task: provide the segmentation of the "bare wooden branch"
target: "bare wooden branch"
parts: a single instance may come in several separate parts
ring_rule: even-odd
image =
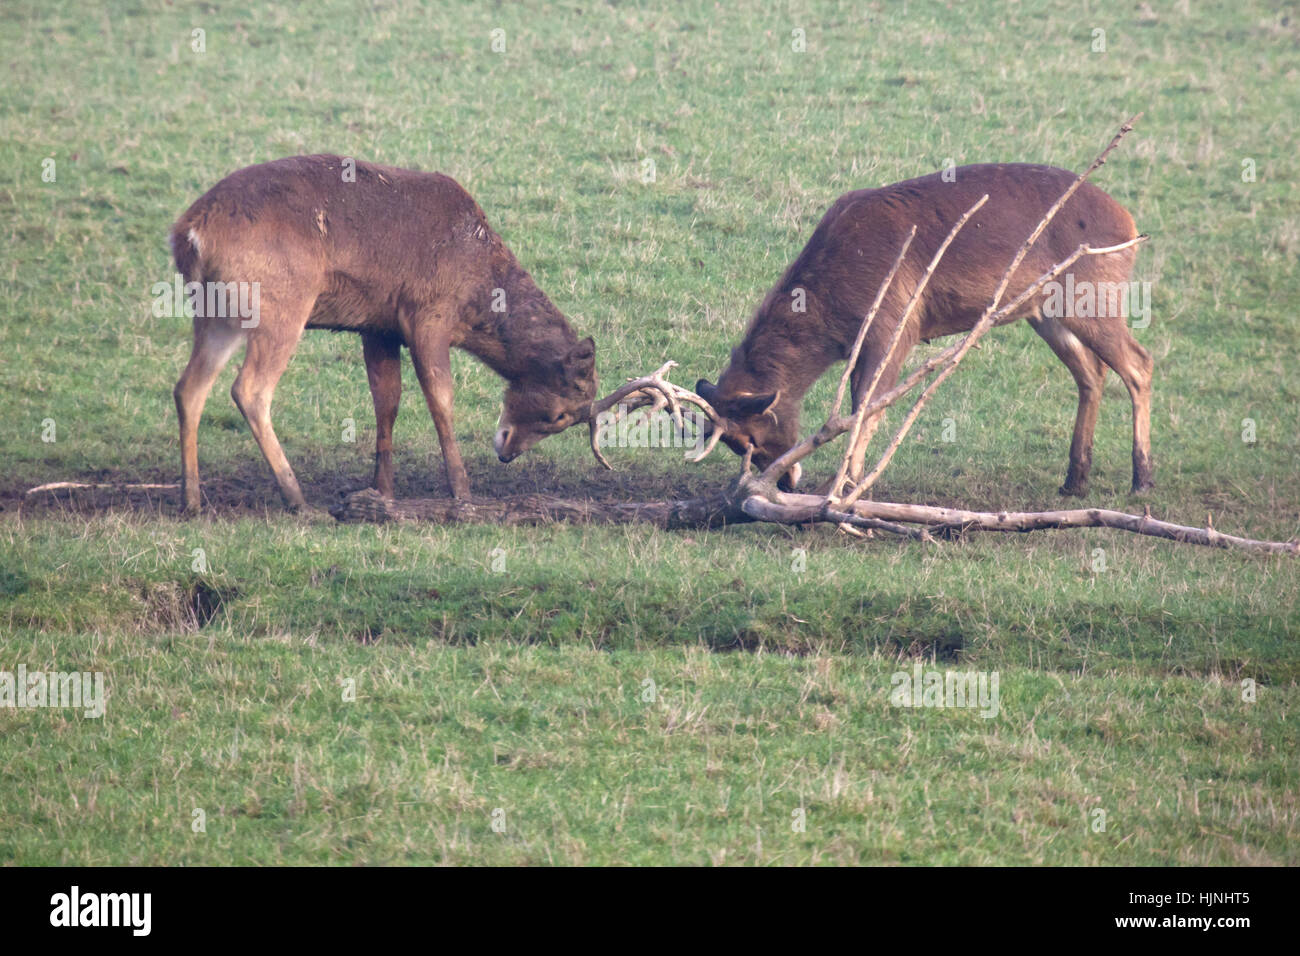
[[[1208,521],[1205,528],[1188,527],[1140,515],[1101,509],[1082,509],[1040,512],[984,512],[878,501],[860,501],[848,509],[836,507],[824,496],[782,492],[753,475],[742,475],[728,487],[713,495],[673,501],[606,502],[526,495],[502,499],[387,499],[372,488],[354,493],[331,512],[341,522],[431,521],[441,523],[489,523],[509,525],[533,525],[557,523],[646,523],[668,529],[710,528],[753,521],[798,525],[824,523],[883,531],[927,542],[977,531],[1026,532],[1050,529],[1102,527],[1189,544],[1263,554],[1300,555],[1300,539],[1279,543],[1220,533]]]
[[[1078,176],[1042,217],[1037,226],[1022,244],[1001,278],[992,299],[980,319],[964,338],[948,363],[923,391],[875,467],[862,478],[842,502],[842,506],[850,506],[869,490],[883,472],[929,399],[984,334],[993,326],[995,317],[1001,314],[1000,305],[1009,283],[1033,245],[1058,213],[1093,171],[1105,163],[1107,157],[1134,126],[1136,115],[1123,125],[1107,146],[1088,168]],[[1058,275],[1067,265],[1059,265],[1048,271]],[[1077,250],[1067,263],[1076,260],[1082,253]],[[1114,247],[1106,247],[1107,251],[1114,251]]]
[[[803,524],[815,521],[826,521],[856,529],[860,528],[885,531],[916,540],[933,540],[927,529],[911,529],[902,524],[840,511],[830,507],[828,501],[823,498],[824,506],[818,509],[816,518],[810,518],[805,514],[772,502],[759,496],[750,496],[740,504],[745,514],[757,521],[785,524]]]

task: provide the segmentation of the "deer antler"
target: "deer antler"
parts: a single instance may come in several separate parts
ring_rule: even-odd
[[[649,375],[629,380],[609,395],[592,403],[588,422],[591,449],[598,462],[609,471],[612,467],[598,448],[598,416],[622,404],[626,412],[648,407],[651,415],[668,408],[678,430],[685,428],[680,404],[691,404],[701,409],[714,426],[705,448],[690,461],[699,462],[716,447],[726,427],[726,420],[701,396],[667,380],[668,372],[678,364],[671,360]]]

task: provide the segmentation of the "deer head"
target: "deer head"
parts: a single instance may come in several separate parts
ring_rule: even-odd
[[[798,406],[792,401],[785,401],[782,389],[755,391],[732,385],[730,369],[721,376],[717,386],[702,378],[696,383],[695,392],[708,402],[725,421],[720,440],[739,455],[747,456],[761,471],[798,441]],[[791,492],[798,481],[800,472],[797,466],[778,481],[778,488]]]
[[[519,377],[510,381],[504,393],[502,409],[494,439],[494,448],[501,462],[509,462],[547,436],[588,420],[597,388],[597,379],[594,366],[595,342],[589,337],[575,344],[563,359],[540,362]]]

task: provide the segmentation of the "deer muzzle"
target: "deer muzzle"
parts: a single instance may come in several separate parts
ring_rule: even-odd
[[[519,452],[511,449],[510,442],[513,436],[513,427],[505,426],[498,429],[493,440],[493,446],[501,463],[508,463],[518,456]]]

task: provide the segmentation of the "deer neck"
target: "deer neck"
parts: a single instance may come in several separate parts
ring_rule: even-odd
[[[781,392],[784,400],[798,402],[811,387],[834,362],[843,357],[840,346],[827,335],[816,333],[816,322],[809,323],[786,316],[769,314],[756,321],[745,341],[744,365],[746,376],[755,392]]]
[[[460,345],[504,378],[512,382],[530,377],[546,364],[564,359],[577,341],[577,337],[563,316],[521,267],[513,263],[497,279],[484,307],[476,308],[474,318]]]

